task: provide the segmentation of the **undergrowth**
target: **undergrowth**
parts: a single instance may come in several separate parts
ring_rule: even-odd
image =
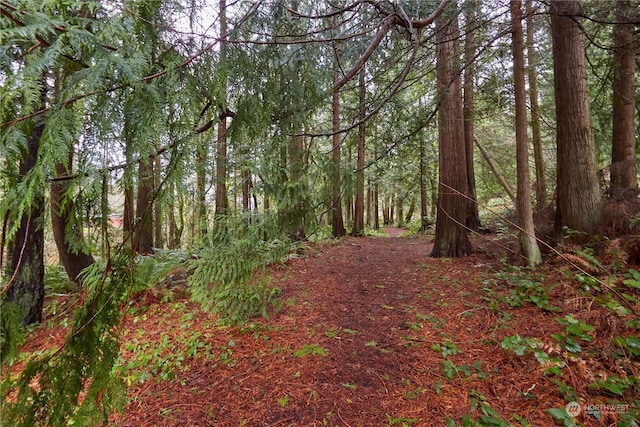
[[[547,408],[547,412],[557,423],[568,427],[579,426],[581,421],[588,422],[592,421],[620,427],[637,427],[640,414],[640,325],[636,311],[640,308],[640,272],[631,268],[621,277],[607,271],[604,265],[586,251],[578,250],[568,260],[573,268],[563,270],[563,276],[572,279],[571,291],[575,295],[572,299],[586,302],[583,306],[573,307],[572,314],[551,304],[553,287],[541,287],[535,273],[509,267],[495,276],[504,284],[508,284],[507,295],[493,290],[490,282],[486,282],[487,300],[494,304],[501,303],[516,307],[530,302],[547,311],[553,312],[565,311],[563,316],[556,316],[555,320],[562,328],[561,332],[542,337],[514,335],[504,337],[501,342],[502,348],[520,358],[531,358],[538,363],[542,374],[554,385],[559,396],[566,402],[566,406]],[[607,319],[591,325],[587,319]],[[580,372],[581,383],[576,381],[576,371]],[[598,278],[588,271],[601,273]]]
[[[217,313],[222,323],[231,324],[242,323],[254,316],[260,315],[267,317],[269,307],[279,302],[274,297],[280,293],[279,289],[271,286],[268,277],[259,274],[268,265],[285,261],[293,248],[292,243],[279,229],[276,222],[269,215],[259,216],[229,216],[217,218],[214,228],[207,236],[202,247],[198,252],[196,258],[190,261],[189,291],[193,301],[200,303],[205,310],[211,310]]]

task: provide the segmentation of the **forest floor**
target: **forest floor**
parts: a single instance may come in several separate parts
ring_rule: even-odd
[[[123,375],[127,376],[129,401],[124,413],[113,416],[110,423],[117,426],[347,426],[535,425],[614,425],[631,416],[640,386],[627,378],[628,387],[619,394],[593,388],[593,383],[616,375],[624,380],[630,369],[638,377],[638,357],[628,358],[617,366],[602,354],[618,336],[630,336],[631,347],[637,342],[638,330],[625,326],[630,316],[617,316],[581,292],[572,275],[571,265],[560,260],[548,262],[535,273],[506,267],[504,239],[495,235],[473,237],[474,255],[459,259],[429,258],[433,237],[401,237],[402,230],[387,229],[388,237],[345,238],[334,242],[309,245],[305,255],[269,270],[272,285],[281,289],[281,307],[270,315],[236,327],[220,326],[213,315],[204,312],[181,292],[172,293],[168,301],[151,291],[127,312],[122,328]],[[64,333],[54,328],[35,331],[41,338],[29,340],[29,347],[58,342]],[[568,402],[578,400],[582,413],[574,417],[562,417]],[[619,406],[597,406],[597,413],[585,414],[586,409],[613,401]],[[582,351],[568,352],[570,342],[577,343]],[[578,326],[571,336],[571,323]]]

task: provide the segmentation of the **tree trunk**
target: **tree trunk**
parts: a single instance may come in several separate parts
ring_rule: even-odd
[[[581,8],[579,0],[553,0],[550,4],[554,68],[554,81],[557,121],[557,189],[556,231],[560,237],[564,227],[591,235],[601,219],[602,199],[598,177],[595,142],[592,131],[587,84],[584,45],[584,37],[581,26]]]
[[[132,243],[131,240],[134,227],[135,217],[135,208],[134,199],[135,197],[133,179],[133,165],[132,144],[127,132],[125,131],[125,158],[127,166],[125,167],[123,179],[124,191],[123,220],[123,237],[124,243],[130,247]],[[125,124],[125,129],[127,128],[126,122]]]
[[[425,148],[425,144],[424,142],[420,144],[420,217],[421,215],[420,222],[421,220],[420,232],[425,233],[429,225],[428,214],[427,182],[426,173],[427,175],[426,167]]]
[[[613,121],[612,154],[610,196],[616,198],[620,197],[625,198],[635,197],[638,193],[637,168],[635,133],[635,49],[636,39],[633,21],[630,15],[633,11],[632,2],[627,0],[618,0],[616,4],[616,24],[614,28],[614,52],[613,89]]]
[[[374,224],[374,228],[375,230],[379,230],[380,226],[379,217],[379,185],[377,182],[374,185],[373,200],[373,210]]]
[[[61,263],[70,279],[80,285],[79,276],[83,269],[93,264],[94,260],[82,236],[82,223],[78,224],[75,214],[75,203],[73,198],[67,194],[70,187],[70,181],[64,180],[51,183],[50,194],[50,199],[52,230]],[[71,175],[73,160],[73,147],[70,147],[67,163],[60,163],[55,166],[55,176]]]
[[[250,202],[251,198],[251,186],[252,188],[251,173],[248,168],[244,167],[241,172],[242,176],[242,208],[244,212],[248,212],[251,210],[251,206]]]
[[[403,221],[404,219],[403,209],[404,207],[404,198],[400,195],[398,194],[396,198],[396,204],[397,208],[396,213],[396,223],[398,228],[402,228],[404,225]]]
[[[216,173],[215,212],[216,216],[220,215],[224,215],[228,213],[228,200],[226,184],[227,174],[227,145],[226,136],[227,130],[226,99],[227,83],[226,76],[222,77],[223,93],[223,98],[220,106],[220,120],[217,127]],[[219,20],[220,28],[220,64],[225,67],[224,62],[226,62],[226,41],[227,33],[226,10],[226,0],[220,0],[219,4],[220,10]]]
[[[134,226],[133,241],[133,252],[141,254],[151,254],[153,251],[153,201],[154,197],[153,178],[153,167],[151,159],[145,159],[139,162],[138,169],[138,188],[136,202],[136,221]]]
[[[371,228],[373,215],[372,209],[373,211],[373,192],[372,188],[371,179],[367,178],[366,202],[366,225]]]
[[[306,239],[305,223],[306,209],[305,199],[307,190],[304,181],[305,160],[304,159],[304,140],[301,135],[297,134],[291,137],[289,151],[289,163],[290,173],[287,179],[291,180],[287,193],[288,202],[287,211],[287,225],[290,237],[297,242]]]
[[[437,79],[437,90],[440,103],[438,110],[439,179],[435,241],[431,256],[436,257],[461,257],[472,253],[466,225],[468,210],[468,202],[466,195],[469,186],[467,177],[466,154],[463,120],[462,92],[457,41],[459,36],[457,18],[454,13],[445,13],[436,21]]]
[[[409,208],[405,217],[405,223],[410,223],[410,220],[411,222],[415,210],[416,202],[414,197],[412,197],[411,200],[409,207]]]
[[[541,254],[536,240],[533,219],[533,213],[529,185],[529,163],[527,129],[527,111],[526,100],[524,46],[522,24],[522,5],[521,0],[510,0],[512,35],[515,103],[516,138],[517,186],[517,208],[519,223],[519,240],[521,253],[530,268],[542,262]]]
[[[464,61],[465,65],[464,78],[464,93],[463,104],[464,126],[464,134],[466,153],[466,163],[468,186],[468,194],[470,199],[469,208],[466,224],[469,229],[476,231],[480,228],[481,224],[479,216],[476,194],[476,190],[474,160],[474,128],[475,112],[474,107],[475,85],[475,39],[474,26],[477,25],[476,20],[476,15],[477,1],[473,0],[471,5],[468,6],[465,19],[466,32],[464,46]]]
[[[382,211],[383,215],[383,225],[389,225],[390,221],[390,208],[389,203],[387,198],[386,197],[383,201]]]
[[[208,217],[206,197],[207,186],[208,154],[208,142],[202,134],[198,140],[198,143],[195,152],[196,186],[196,205],[194,210],[195,222],[197,225],[197,232],[199,237],[206,235],[208,228]]]
[[[356,181],[356,192],[354,216],[352,236],[364,236],[364,212],[365,208],[364,197],[364,186],[365,178],[364,174],[365,158],[365,147],[366,127],[364,122],[365,116],[366,87],[365,86],[365,71],[364,68],[360,71],[359,82],[359,118],[358,135]]]
[[[547,200],[547,194],[544,157],[543,154],[540,121],[540,115],[537,84],[536,62],[536,55],[534,41],[534,37],[533,0],[526,0],[527,15],[526,22],[527,53],[528,67],[529,98],[531,107],[531,126],[536,178],[535,186],[536,202],[537,209],[542,209],[546,206]]]
[[[27,325],[40,322],[42,318],[44,295],[44,183],[39,183],[35,187],[30,206],[20,219],[20,225],[8,249],[9,259],[9,280],[6,293],[7,301],[16,303],[22,309],[22,324]],[[25,179],[29,173],[36,165],[41,138],[44,127],[44,123],[37,123],[27,141],[27,147],[19,166],[19,179]]]
[[[177,197],[180,204],[180,199],[176,193],[175,186],[172,182],[170,192],[171,196],[169,197],[167,209],[168,209],[168,249],[175,249],[180,247],[180,242],[181,238],[182,230],[178,223],[176,219],[176,208],[175,201]]]
[[[344,226],[341,202],[341,156],[340,152],[341,148],[340,134],[338,133],[340,129],[340,97],[339,92],[336,88],[333,92],[333,116],[332,120],[333,126],[332,151],[332,192],[331,215],[332,233],[334,237],[341,237],[347,234]],[[334,73],[334,81],[336,82],[340,79],[336,70]]]
[[[163,206],[157,200],[154,204],[154,217],[153,221],[154,225],[154,236],[153,240],[157,248],[162,248],[164,244],[163,240]],[[161,190],[162,182],[161,175],[162,177],[161,157],[156,155],[154,162],[154,191],[156,195]]]

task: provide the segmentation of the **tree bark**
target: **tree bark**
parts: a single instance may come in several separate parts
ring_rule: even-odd
[[[44,183],[39,183],[35,186],[35,190],[29,209],[21,216],[18,229],[8,249],[9,259],[9,279],[6,295],[7,301],[16,303],[22,309],[22,324],[27,325],[40,322],[42,318],[44,296]],[[45,124],[40,122],[35,124],[31,134],[28,139],[26,149],[19,164],[19,177],[23,180],[36,165],[40,143]]]
[[[207,233],[208,227],[208,216],[206,198],[207,185],[208,153],[208,142],[202,134],[198,140],[198,143],[195,152],[196,186],[196,206],[194,210],[195,217],[195,221],[197,225],[197,232],[200,238]]]
[[[94,259],[84,241],[82,234],[82,223],[78,224],[75,215],[75,201],[68,193],[70,186],[70,180],[52,182],[50,190],[50,200],[52,230],[59,255],[59,259],[70,279],[80,285],[79,276],[82,270],[94,263]],[[61,162],[55,166],[55,176],[61,176],[68,175],[72,172],[73,156],[73,149],[71,146],[66,164]]]
[[[625,198],[635,197],[638,193],[637,168],[635,132],[635,55],[636,37],[634,33],[633,19],[630,15],[633,11],[632,2],[627,0],[618,0],[616,4],[616,24],[614,28],[614,40],[613,99],[613,120],[611,173],[610,196],[614,198]]]
[[[517,208],[519,223],[519,240],[521,254],[530,268],[543,262],[535,235],[529,183],[529,163],[527,131],[527,109],[526,102],[524,46],[522,24],[522,7],[521,0],[511,0],[510,5],[511,16],[515,103],[517,182]]]
[[[293,240],[300,241],[306,239],[305,220],[307,206],[305,202],[306,193],[307,189],[304,180],[305,161],[304,154],[304,139],[300,134],[296,134],[291,137],[289,151],[289,165],[290,173],[287,179],[291,180],[287,194],[289,206],[286,207],[287,211],[289,235]]]
[[[380,226],[379,215],[379,185],[377,181],[374,185],[373,198],[373,208],[374,228],[375,230],[379,230]]]
[[[154,231],[154,235],[153,239],[155,247],[162,248],[164,244],[163,233],[163,206],[157,199],[154,205],[154,217],[153,221]],[[154,191],[157,195],[161,189],[162,181],[162,174],[161,157],[156,155],[154,162]]]
[[[226,184],[228,159],[227,158],[227,143],[226,139],[227,135],[227,118],[225,112],[227,111],[226,104],[227,81],[226,76],[222,78],[223,92],[223,98],[220,102],[220,120],[217,127],[216,173],[215,212],[216,216],[220,215],[224,215],[228,213],[228,200]],[[226,0],[220,0],[219,4],[220,10],[219,22],[220,26],[220,64],[224,64],[226,60],[226,42],[227,32],[226,9]]]
[[[464,61],[465,65],[464,78],[463,113],[464,117],[464,134],[466,153],[466,163],[468,186],[468,194],[470,199],[468,215],[466,223],[467,227],[472,230],[477,231],[481,225],[478,208],[476,193],[475,173],[474,162],[474,128],[475,112],[474,108],[475,88],[475,41],[476,10],[478,6],[477,0],[473,0],[467,10],[465,17],[465,23],[466,29],[464,45]]]
[[[542,143],[540,121],[540,113],[538,97],[536,65],[536,55],[534,41],[534,21],[533,17],[534,9],[532,4],[534,0],[526,0],[526,30],[527,48],[528,70],[529,96],[531,108],[531,126],[536,178],[535,186],[536,202],[537,209],[542,209],[546,206],[547,200],[547,189],[545,171],[545,165],[542,147]]]
[[[136,221],[134,226],[133,239],[133,252],[141,254],[151,254],[153,251],[153,200],[154,196],[153,179],[153,166],[150,158],[139,162],[138,169],[138,188],[136,202]]]
[[[356,173],[356,192],[353,227],[352,232],[352,236],[364,236],[364,217],[365,203],[364,186],[365,178],[364,174],[365,158],[365,140],[366,136],[365,113],[366,90],[365,83],[365,69],[360,70],[359,81],[359,115],[358,138],[357,154]]]
[[[334,237],[341,237],[346,235],[346,231],[344,226],[341,202],[341,144],[339,131],[340,129],[340,97],[338,89],[334,89],[332,103],[333,107],[332,118],[333,129],[332,146],[332,191],[331,214],[332,233]],[[334,83],[339,80],[338,72],[334,70]]]
[[[579,0],[553,0],[550,4],[554,68],[554,82],[557,122],[557,185],[556,232],[562,237],[563,227],[589,235],[593,234],[600,220],[602,205],[602,197],[598,176],[595,141],[592,131],[587,82],[584,46],[584,37],[581,26],[581,8]]]
[[[425,151],[425,144],[424,142],[420,144],[420,209],[421,221],[420,232],[425,233],[429,225],[428,212],[427,184],[427,178]]]
[[[436,40],[437,62],[436,66],[438,98],[440,102],[438,114],[439,176],[437,210],[436,227],[434,247],[431,253],[431,257],[461,257],[471,254],[471,247],[466,226],[469,202],[466,197],[468,185],[466,162],[466,152],[463,120],[462,89],[460,73],[458,39],[459,33],[456,13],[445,13],[436,20]]]

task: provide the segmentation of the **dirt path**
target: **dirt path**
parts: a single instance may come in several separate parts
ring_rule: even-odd
[[[484,272],[500,258],[492,255],[479,255],[455,261],[427,258],[432,243],[424,238],[347,238],[335,244],[313,247],[308,258],[301,259],[274,273],[274,284],[282,289],[283,308],[268,320],[258,320],[242,329],[213,327],[213,320],[190,303],[183,312],[167,313],[167,304],[150,307],[144,329],[150,342],[166,335],[177,344],[185,332],[199,331],[199,338],[208,349],[184,361],[172,381],[150,381],[130,387],[131,402],[124,416],[117,417],[117,425],[316,426],[444,425],[446,418],[458,420],[479,402],[494,409],[507,420],[518,414],[533,425],[547,425],[551,420],[537,404],[538,398],[555,403],[545,385],[528,378],[521,363],[500,349],[500,339],[521,328],[529,334],[541,333],[546,317],[533,318],[528,308],[510,314],[508,323],[487,307],[481,284]],[[536,400],[525,392],[532,387],[536,389]]]

